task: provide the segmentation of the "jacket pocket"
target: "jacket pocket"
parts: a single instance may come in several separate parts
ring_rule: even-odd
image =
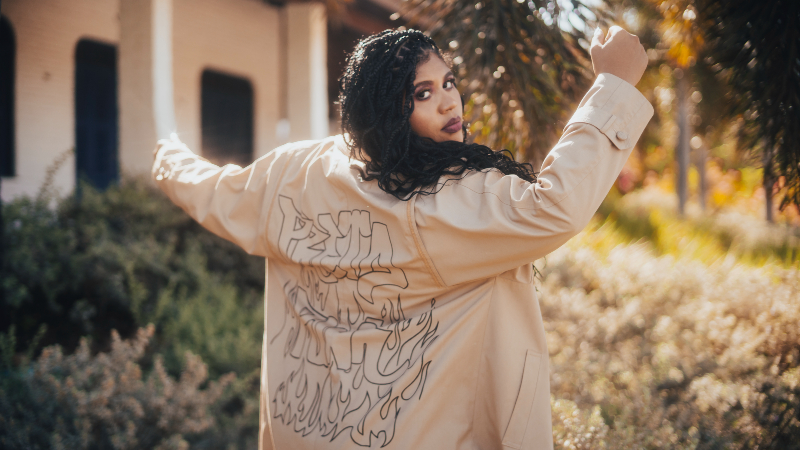
[[[521,385],[511,416],[509,423],[504,434],[502,443],[504,447],[515,449],[519,449],[523,441],[536,394],[542,355],[532,350],[528,350],[526,354]]]

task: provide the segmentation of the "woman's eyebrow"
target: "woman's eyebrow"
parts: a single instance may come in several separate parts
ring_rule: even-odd
[[[434,81],[429,80],[425,80],[415,84],[414,87],[416,88],[420,86],[427,85],[432,85]],[[453,72],[452,71],[448,71],[444,76],[445,80],[446,78],[454,76]]]

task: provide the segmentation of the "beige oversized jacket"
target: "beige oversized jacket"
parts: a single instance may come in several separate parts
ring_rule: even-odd
[[[585,227],[614,182],[654,110],[634,86],[613,75],[601,74],[580,104],[559,142],[545,159],[536,184],[494,171],[471,173],[459,181],[449,181],[437,194],[401,201],[380,190],[375,181],[361,181],[357,169],[363,163],[350,158],[341,136],[289,144],[270,152],[247,167],[213,165],[177,141],[160,141],[153,168],[155,181],[168,196],[207,229],[241,246],[246,252],[268,258],[262,374],[260,448],[284,450],[380,448],[395,449],[552,449],[548,354],[541,314],[532,281],[532,261],[553,251]]]

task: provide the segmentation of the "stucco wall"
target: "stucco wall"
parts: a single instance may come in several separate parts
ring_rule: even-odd
[[[87,38],[116,45],[119,38],[118,0],[2,0],[2,14],[8,17],[14,31],[16,42],[15,116],[16,144],[15,142],[16,176],[2,179],[2,198],[7,199],[23,194],[35,194],[44,181],[46,170],[62,153],[74,147],[75,137],[74,102],[73,95],[76,45],[80,39]],[[54,186],[64,194],[71,192],[75,182],[75,159],[71,156],[55,175]]]
[[[43,183],[47,169],[57,157],[75,146],[74,87],[74,55],[77,42],[83,37],[116,45],[118,50],[119,142],[120,173],[125,176],[146,174],[151,164],[152,152],[158,133],[154,115],[154,82],[157,66],[153,64],[154,2],[171,5],[172,75],[176,132],[193,149],[201,153],[201,75],[205,68],[245,78],[252,84],[254,95],[254,157],[261,156],[279,145],[276,129],[279,119],[291,116],[294,139],[307,139],[324,135],[327,130],[325,71],[325,44],[326,26],[323,5],[288,5],[281,10],[261,0],[2,0],[2,13],[9,18],[17,42],[15,119],[16,135],[16,176],[2,179],[2,199],[35,194]],[[71,156],[55,175],[54,185],[65,196],[75,187],[75,159]],[[282,101],[294,102],[291,108],[281,107]]]
[[[278,44],[279,46],[279,10],[259,0],[173,0],[173,59],[174,91],[178,133],[182,140],[199,153],[201,141],[201,74],[206,68],[241,77],[250,81],[253,87],[254,97],[254,157],[263,155],[276,146],[275,129],[279,114],[278,96],[280,89]]]

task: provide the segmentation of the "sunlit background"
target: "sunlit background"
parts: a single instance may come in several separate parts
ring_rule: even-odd
[[[240,0],[1,0],[0,5],[0,226],[0,448],[187,449],[254,449],[257,442],[265,262],[204,231],[153,187],[148,174],[156,141],[175,132],[191,149],[218,163],[247,164],[284,143],[339,134],[338,81],[346,56],[359,38],[388,28],[417,27],[429,33],[452,57],[471,138],[539,166],[593,80],[588,48],[593,29],[619,25],[639,36],[651,63],[638,87],[657,111],[591,225],[564,247],[535,264],[550,353],[554,439],[556,449],[667,448],[800,448],[800,57],[800,3],[795,0],[529,0],[328,0],[324,2]]]

